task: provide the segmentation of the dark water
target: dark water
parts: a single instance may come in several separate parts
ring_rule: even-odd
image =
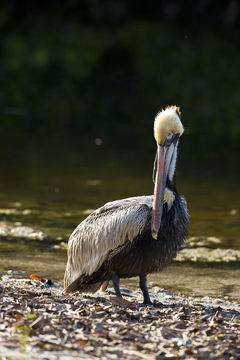
[[[9,270],[25,271],[24,276],[34,273],[59,280],[63,278],[66,260],[66,252],[53,246],[66,240],[77,224],[86,217],[86,213],[111,200],[132,196],[152,193],[153,187],[151,176],[155,148],[135,150],[131,149],[114,149],[104,144],[97,146],[91,138],[88,147],[80,146],[52,145],[42,146],[38,144],[33,145],[5,146],[1,156],[0,200],[2,209],[16,209],[14,215],[1,213],[0,220],[30,226],[48,234],[48,240],[0,239],[0,273],[2,274]],[[179,191],[187,198],[190,215],[190,225],[189,236],[217,236],[222,242],[215,247],[240,249],[239,235],[240,231],[240,210],[239,205],[240,193],[238,172],[233,157],[224,156],[220,150],[201,156],[192,150],[185,141],[180,150],[177,175]],[[150,276],[150,281],[172,291],[180,291],[187,294],[226,296],[236,299],[240,296],[239,263],[220,263],[216,264],[190,263],[174,263],[161,273]],[[136,279],[123,281],[123,286],[137,286]],[[26,215],[22,214],[25,209],[30,210]]]

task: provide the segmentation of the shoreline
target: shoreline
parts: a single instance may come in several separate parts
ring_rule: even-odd
[[[57,282],[52,287],[32,279],[18,279],[13,276],[7,280],[0,280],[0,359],[45,359],[54,360],[60,357],[65,360],[79,358],[98,359],[164,359],[168,357],[174,359],[230,359],[240,358],[240,308],[239,303],[206,297],[202,298],[195,298],[173,294],[156,286],[150,288],[150,293],[154,303],[152,307],[139,307],[142,297],[140,290],[132,292],[123,289],[124,300],[115,297],[111,288],[105,293],[99,293],[92,295],[63,295],[62,283]]]

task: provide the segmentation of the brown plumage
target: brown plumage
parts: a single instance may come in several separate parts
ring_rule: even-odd
[[[66,268],[64,281],[66,293],[73,293],[77,291],[94,293],[101,288],[103,290],[107,287],[109,280],[113,280],[113,284],[117,295],[121,296],[119,285],[119,279],[138,275],[140,279],[140,287],[143,293],[145,305],[151,303],[147,287],[146,278],[149,273],[157,272],[172,261],[180,248],[187,234],[188,222],[188,216],[186,202],[177,192],[174,174],[176,165],[178,140],[184,129],[179,118],[180,109],[176,107],[168,107],[156,116],[154,127],[154,135],[157,142],[156,173],[154,195],[134,197],[110,202],[92,213],[78,226],[70,237],[68,248],[68,260]]]

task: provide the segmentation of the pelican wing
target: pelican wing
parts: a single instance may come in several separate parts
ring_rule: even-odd
[[[113,211],[116,209],[124,208],[133,206],[146,205],[151,209],[152,207],[153,199],[153,195],[142,195],[144,196],[139,196],[131,197],[119,200],[112,201],[107,203],[98,209],[93,212],[90,216],[97,214],[101,214],[108,211]]]
[[[151,206],[152,202],[150,197],[141,196],[108,203],[91,214],[81,223],[77,227],[70,237],[68,247],[68,261],[65,276],[67,285],[82,275],[90,275],[99,269],[110,251],[122,245],[128,241],[132,242],[148,225],[150,228],[150,221],[152,208]]]

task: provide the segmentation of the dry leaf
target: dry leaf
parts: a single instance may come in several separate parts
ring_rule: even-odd
[[[131,302],[123,298],[121,298],[117,296],[112,296],[114,297],[110,297],[110,301],[111,301],[113,305],[125,306],[129,306],[131,303]]]

